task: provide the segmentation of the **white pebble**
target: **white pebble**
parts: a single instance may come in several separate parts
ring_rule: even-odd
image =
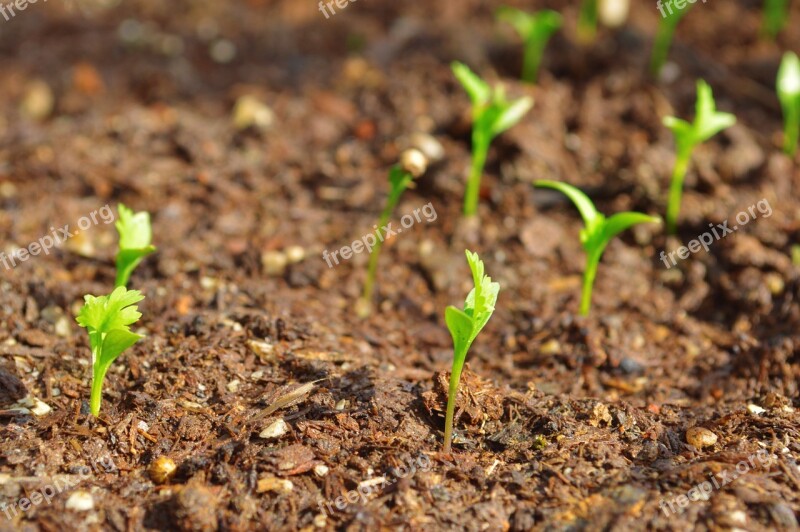
[[[94,509],[94,501],[91,494],[82,490],[78,490],[71,494],[66,503],[66,509],[77,511],[88,511]]]
[[[288,426],[284,420],[281,418],[274,422],[262,431],[259,435],[260,438],[267,439],[275,439],[280,437],[287,433],[288,429]]]

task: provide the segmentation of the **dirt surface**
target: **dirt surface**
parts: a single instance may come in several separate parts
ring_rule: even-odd
[[[143,292],[141,332],[148,336],[117,360],[107,377],[101,417],[89,416],[89,339],[73,320],[84,294],[108,294],[114,282],[115,230],[102,218],[58,248],[3,271],[0,289],[0,446],[0,530],[352,530],[797,529],[800,512],[800,394],[800,270],[790,258],[800,236],[800,170],[780,152],[781,114],[772,88],[782,50],[800,47],[800,4],[777,44],[759,40],[760,1],[697,3],[679,27],[667,80],[655,83],[645,73],[658,16],[654,2],[635,2],[628,24],[583,48],[575,42],[576,3],[532,2],[525,6],[559,8],[568,22],[549,47],[538,87],[515,82],[522,55],[517,37],[491,15],[500,2],[457,1],[404,3],[360,0],[326,19],[313,2],[254,0],[243,2],[101,2],[35,3],[0,27],[0,242],[7,253],[101,209],[119,203],[152,213],[156,254],[145,259],[128,285]],[[674,149],[663,115],[691,118],[697,77],[712,84],[720,109],[737,114],[738,124],[698,149],[686,185],[680,230],[683,243],[765,199],[772,210],[670,269],[658,257],[678,247],[656,227],[641,226],[610,243],[600,266],[591,316],[576,317],[584,257],[579,241],[580,217],[561,196],[532,188],[532,179],[558,179],[583,187],[606,214],[628,209],[663,214]],[[430,203],[436,212],[388,242],[381,258],[375,314],[362,321],[354,313],[366,269],[365,252],[330,269],[321,256],[372,231],[388,191],[387,171],[415,133],[441,145],[444,155],[403,198],[394,219]],[[494,142],[484,178],[478,228],[464,228],[460,211],[469,154],[469,103],[448,68],[455,58],[537,102],[524,121]],[[470,287],[464,247],[478,251],[501,288],[496,313],[471,350],[459,400],[453,453],[440,453],[452,345],[443,318],[444,307],[461,302]],[[234,105],[247,94],[271,108],[271,126],[236,129],[232,120]],[[176,472],[159,485],[150,469],[160,456],[175,462]],[[39,415],[18,410],[24,399]]]

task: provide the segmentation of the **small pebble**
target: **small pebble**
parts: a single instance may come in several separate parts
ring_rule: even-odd
[[[233,115],[233,122],[235,127],[240,130],[252,127],[261,130],[269,129],[274,124],[274,113],[268,106],[255,97],[250,95],[246,95],[239,98],[234,106]]]
[[[266,477],[258,480],[256,493],[262,493],[270,491],[278,493],[290,493],[293,489],[293,484],[291,481],[274,477]]]
[[[288,426],[286,422],[281,418],[274,422],[262,431],[259,435],[260,438],[267,439],[274,439],[279,438],[288,432]]]
[[[78,490],[71,494],[65,504],[66,509],[80,512],[92,510],[94,507],[94,501],[91,494],[82,490]]]
[[[287,259],[290,264],[293,264],[301,262],[305,259],[305,251],[303,247],[299,246],[290,246],[285,250],[285,254]]]
[[[766,409],[754,404],[748,404],[747,407],[748,412],[752,415],[758,415],[762,414],[766,412]]]
[[[240,380],[238,379],[233,379],[227,384],[226,388],[230,393],[234,393],[238,392],[240,384]]]
[[[702,427],[692,427],[686,431],[686,441],[691,445],[697,449],[701,449],[705,447],[713,446],[717,442],[718,436],[711,431]]]
[[[327,475],[329,471],[329,467],[323,464],[319,464],[314,467],[314,473],[319,477],[323,477]]]
[[[23,114],[29,118],[37,121],[46,119],[52,113],[54,105],[54,98],[53,93],[48,84],[41,80],[34,80],[26,88],[25,96],[21,104],[21,110]]]
[[[151,463],[148,471],[151,478],[156,484],[163,484],[169,481],[174,475],[177,469],[175,462],[170,458],[166,456],[161,456]]]
[[[277,251],[268,251],[263,253],[261,258],[264,271],[267,275],[274,276],[280,276],[284,274],[288,263],[287,257],[284,253]]]

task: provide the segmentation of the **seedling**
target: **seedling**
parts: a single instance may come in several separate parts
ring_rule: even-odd
[[[533,101],[529,96],[512,101],[507,101],[502,85],[498,85],[493,89],[461,62],[453,62],[452,68],[455,75],[466,91],[472,103],[473,128],[472,133],[472,163],[464,201],[464,216],[476,215],[481,178],[490,145],[493,139],[519,122],[533,105]]]
[[[583,43],[588,43],[594,40],[597,31],[598,11],[598,0],[583,0],[580,7],[578,23],[578,39]]]
[[[789,0],[765,0],[764,6],[762,34],[767,37],[774,40],[783,28],[787,20],[789,20]]]
[[[445,313],[445,320],[453,340],[454,346],[454,356],[449,386],[448,400],[446,413],[444,443],[443,452],[450,453],[455,405],[461,374],[468,351],[472,343],[488,321],[494,311],[500,285],[484,274],[484,265],[477,254],[466,250],[466,257],[473,276],[474,288],[469,292],[462,310],[452,306],[448,306]]]
[[[137,290],[128,290],[124,287],[117,287],[110,295],[97,297],[90,295],[84,296],[85,302],[76,319],[79,326],[86,328],[89,335],[92,357],[92,380],[90,402],[90,410],[93,416],[98,417],[100,410],[103,383],[105,376],[111,364],[121,354],[143,337],[130,331],[129,326],[137,321],[142,316],[135,304],[143,300],[144,296]]]
[[[497,12],[498,19],[506,22],[513,26],[524,42],[524,50],[522,76],[522,80],[531,83],[535,83],[537,78],[545,46],[551,37],[563,24],[563,17],[558,13],[551,10],[545,10],[535,13],[529,13],[510,7],[502,7]]]
[[[654,43],[651,59],[651,71],[653,75],[658,76],[666,62],[676,28],[679,22],[688,11],[692,4],[686,3],[680,8],[675,5],[679,2],[666,1],[664,2],[658,2],[658,7],[661,12],[661,18]]]
[[[117,274],[115,282],[115,287],[126,286],[133,271],[144,257],[154,252],[156,248],[151,245],[152,233],[149,213],[144,211],[135,213],[124,205],[120,203],[118,207],[119,217],[115,224],[119,235],[119,250],[116,257],[116,264]]]
[[[390,169],[389,180],[391,189],[384,208],[380,216],[377,227],[378,237],[375,242],[370,252],[367,276],[364,286],[361,303],[357,312],[363,317],[369,314],[377,271],[378,261],[384,238],[383,232],[393,211],[396,207],[402,194],[413,182],[416,173],[420,175],[424,172],[424,164],[420,167],[406,164],[405,168],[401,165],[396,165]],[[424,160],[424,156],[415,150],[410,150],[406,153],[416,154]],[[413,174],[411,170],[416,170]]]
[[[661,218],[636,212],[624,212],[615,214],[609,218],[598,212],[591,200],[582,191],[566,183],[546,180],[535,181],[535,186],[554,189],[563,193],[572,201],[579,211],[583,219],[585,226],[580,233],[580,239],[587,256],[584,274],[580,310],[580,314],[584,316],[588,315],[591,304],[592,291],[598,265],[607,244],[617,235],[623,231],[635,225],[645,223],[661,223]]]
[[[717,111],[711,88],[704,80],[698,80],[697,87],[696,116],[692,124],[675,117],[665,117],[663,121],[664,125],[672,130],[675,138],[677,155],[671,181],[667,212],[667,229],[670,234],[675,234],[677,226],[677,219],[679,214],[684,181],[693,150],[698,145],[704,142],[723,130],[735,124],[737,118],[731,114]]]
[[[784,116],[784,150],[787,155],[794,157],[797,151],[798,143],[798,137],[800,137],[800,60],[794,52],[788,52],[784,54],[778,74],[777,83],[777,89]]]

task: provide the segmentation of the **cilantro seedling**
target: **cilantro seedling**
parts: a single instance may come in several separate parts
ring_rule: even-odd
[[[688,11],[692,4],[686,3],[683,8],[676,7],[676,2],[659,2],[658,6],[662,16],[659,25],[654,43],[651,59],[651,73],[656,76],[660,74],[663,67],[666,62],[677,25],[683,17]]]
[[[783,28],[787,20],[789,20],[789,0],[765,0],[763,15],[763,19],[762,34],[767,37],[774,40]]]
[[[116,264],[117,274],[115,282],[115,287],[126,286],[131,274],[144,257],[154,252],[156,248],[151,245],[152,233],[149,213],[144,211],[135,213],[124,205],[120,203],[118,207],[119,217],[115,224],[119,235],[119,250],[116,257]]]
[[[443,452],[448,453],[451,447],[455,403],[462,371],[469,348],[477,336],[486,324],[494,311],[500,285],[484,274],[484,265],[477,254],[466,250],[466,257],[473,276],[474,287],[469,293],[466,299],[463,310],[453,306],[448,306],[445,313],[445,320],[453,340],[454,346],[454,356],[449,385],[448,399],[446,413],[444,443]]]
[[[473,128],[472,133],[472,163],[464,200],[464,216],[471,216],[476,214],[479,195],[481,177],[487,157],[489,147],[493,139],[519,122],[533,105],[533,101],[529,96],[512,101],[507,101],[502,84],[492,88],[462,63],[454,62],[452,67],[454,74],[466,91],[472,103]]]
[[[92,378],[90,402],[90,410],[93,416],[97,417],[100,410],[103,382],[110,365],[121,354],[143,337],[130,331],[129,326],[137,321],[142,316],[135,304],[143,300],[144,296],[137,290],[128,290],[124,287],[117,287],[110,295],[96,297],[88,294],[84,298],[85,302],[76,319],[79,326],[86,328],[89,335],[92,357]]]
[[[731,114],[717,111],[711,88],[704,80],[698,80],[697,87],[696,114],[693,124],[674,117],[665,117],[663,121],[664,125],[672,130],[675,138],[677,154],[670,187],[666,219],[668,234],[675,234],[681,201],[684,181],[693,150],[698,145],[704,142],[723,130],[735,124],[736,120],[735,116]]]
[[[777,90],[784,117],[784,150],[787,155],[794,157],[797,151],[798,143],[798,137],[800,137],[800,60],[794,52],[788,52],[784,54],[779,70],[777,81]]]
[[[582,191],[566,183],[544,180],[535,181],[535,186],[549,188],[562,192],[572,201],[579,211],[583,219],[585,227],[580,231],[580,239],[587,256],[584,272],[580,314],[584,316],[588,315],[590,309],[593,285],[600,260],[607,245],[614,237],[623,231],[635,225],[645,223],[661,223],[661,218],[636,212],[624,212],[615,214],[609,218],[598,212],[591,200]]]
[[[598,0],[583,0],[580,7],[577,30],[579,42],[588,43],[594,40],[597,31],[598,13]]]
[[[519,9],[508,7],[502,7],[497,12],[498,19],[508,23],[513,27],[524,41],[524,52],[523,59],[522,80],[531,83],[535,83],[537,78],[545,46],[551,37],[563,24],[563,17],[558,13],[551,10],[545,10],[535,13],[527,13]]]
[[[390,192],[383,210],[380,216],[377,227],[378,236],[370,252],[367,276],[364,286],[362,297],[362,302],[359,306],[358,314],[364,317],[369,314],[377,271],[378,261],[384,238],[384,228],[388,224],[390,216],[396,207],[402,194],[413,182],[415,175],[401,165],[396,165],[390,169],[389,176]],[[424,167],[417,170],[420,175],[424,171]]]

